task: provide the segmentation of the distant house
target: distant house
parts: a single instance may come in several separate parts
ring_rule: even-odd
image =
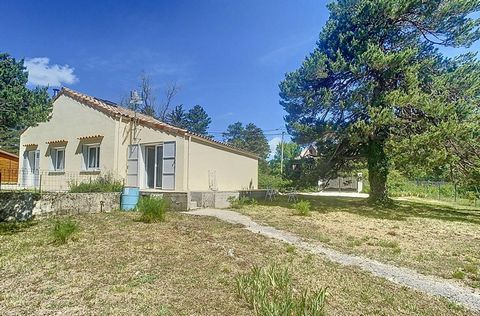
[[[316,158],[318,155],[318,151],[315,145],[311,144],[310,144],[302,150],[300,154],[297,158],[297,159],[304,158]]]
[[[17,183],[18,175],[18,166],[19,158],[17,155],[0,149],[0,183]]]
[[[138,187],[142,190],[171,191],[199,191],[220,190],[224,191],[257,188],[258,178],[258,157],[254,154],[198,134],[169,125],[154,118],[129,110],[109,101],[89,96],[63,87],[54,99],[52,112],[50,120],[29,128],[22,133],[20,141],[20,151],[21,155],[19,180],[23,187],[37,187],[42,186],[42,190],[66,190],[70,181],[89,181],[101,174],[110,174],[125,181],[125,185]]]

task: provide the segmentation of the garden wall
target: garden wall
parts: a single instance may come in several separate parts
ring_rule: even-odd
[[[163,198],[169,201],[169,205],[171,210],[176,211],[187,211],[189,208],[189,199],[188,195],[190,195],[186,192],[163,192],[159,193],[155,192],[141,192],[142,197],[143,196],[148,195],[154,197]]]
[[[55,215],[68,215],[88,213],[110,212],[120,208],[120,192],[96,193],[70,193],[64,192],[48,193],[18,192],[0,192],[0,221],[27,220],[33,217],[41,217]]]

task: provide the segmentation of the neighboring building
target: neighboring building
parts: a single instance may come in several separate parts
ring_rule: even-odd
[[[143,190],[194,191],[256,189],[258,181],[258,159],[256,155],[200,135],[167,124],[148,116],[121,107],[112,102],[89,96],[64,88],[54,98],[51,120],[29,128],[21,134],[20,151],[21,155],[19,180],[23,187],[40,187],[44,190],[67,190],[69,181],[87,181],[101,174],[110,174],[124,180],[126,185],[139,187]]]
[[[316,146],[312,144],[310,144],[302,150],[300,154],[297,158],[297,159],[306,158],[315,158],[318,156],[318,152]]]
[[[17,155],[0,149],[0,184],[6,183],[13,184],[17,183],[18,175],[18,166],[19,158]]]

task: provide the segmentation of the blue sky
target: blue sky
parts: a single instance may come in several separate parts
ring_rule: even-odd
[[[140,73],[144,71],[150,75],[160,98],[166,83],[175,81],[182,87],[176,101],[189,108],[197,104],[204,106],[213,120],[210,131],[224,131],[229,124],[237,121],[254,123],[266,130],[284,127],[284,112],[279,104],[278,85],[286,72],[296,69],[308,53],[313,50],[318,35],[328,16],[324,1],[262,0],[230,1],[224,0],[176,1],[4,1],[0,2],[0,35],[1,51],[8,52],[17,58],[27,58],[32,80],[36,83],[49,83],[53,85],[63,85],[82,92],[117,102],[132,89],[137,87]],[[276,135],[268,135],[271,140]]]
[[[117,102],[138,86],[140,73],[144,71],[151,77],[160,99],[166,83],[176,81],[182,88],[175,102],[189,108],[197,104],[203,105],[213,120],[210,130],[216,132],[224,131],[229,124],[238,121],[246,123],[253,122],[265,130],[270,130],[284,127],[283,110],[279,104],[278,85],[286,72],[296,69],[307,54],[313,50],[318,35],[328,16],[326,1],[304,0],[219,0],[185,1],[17,1],[3,0],[0,4],[0,51],[8,52],[17,58],[26,58],[30,70],[32,82],[38,84],[63,85],[85,93]],[[267,132],[272,145],[280,142],[276,132]],[[451,56],[464,50],[450,50],[444,52]],[[479,47],[478,42],[470,50],[476,51]]]

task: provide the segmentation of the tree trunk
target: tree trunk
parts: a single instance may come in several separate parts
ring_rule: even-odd
[[[388,197],[387,187],[388,165],[388,159],[386,155],[384,150],[385,142],[382,140],[370,140],[368,145],[367,150],[368,176],[370,185],[370,197],[369,199],[371,203],[382,204],[389,203],[390,201]]]

